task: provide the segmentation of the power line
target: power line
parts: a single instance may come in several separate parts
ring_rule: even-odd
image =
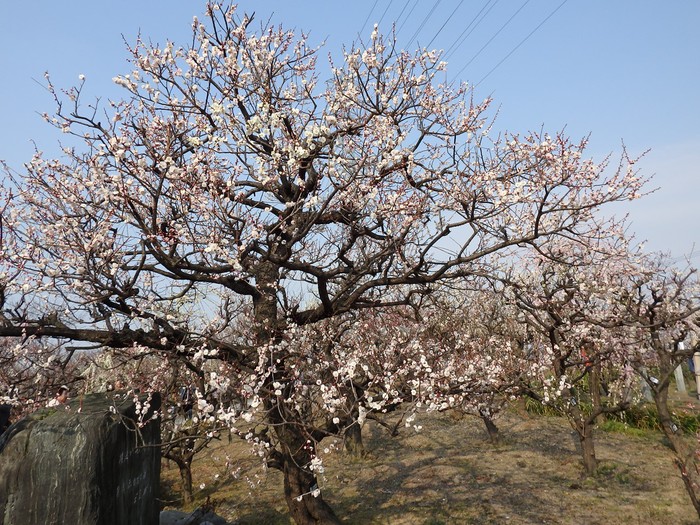
[[[501,27],[479,50],[463,67],[458,74],[458,75],[476,59],[483,51],[505,28],[515,17],[531,0],[526,0],[521,6]]]
[[[414,10],[419,0],[415,0],[412,7],[406,17],[406,18],[397,29],[397,35],[401,30],[406,21],[410,18],[410,16]],[[398,21],[405,10],[408,4],[409,3],[407,3],[402,10],[397,20],[398,23]]]
[[[406,2],[400,12],[395,21],[395,24],[398,24],[406,9],[410,3],[410,0]],[[417,4],[418,0],[415,0],[414,4],[414,8],[416,4]],[[410,16],[410,11],[409,14]]]
[[[448,60],[451,55],[456,51],[478,26],[498,2],[498,0],[488,0],[467,26],[448,49],[445,54],[444,60]],[[485,13],[482,12],[488,8]]]
[[[441,2],[441,0],[437,0],[430,11],[427,15],[423,20],[411,38],[406,45],[406,47],[409,47],[413,41],[418,35],[419,33],[425,25],[436,9]]]
[[[378,24],[381,25],[382,22],[386,14],[391,6],[393,2],[393,0],[390,0],[381,17]]]
[[[378,1],[379,0],[375,0],[373,5],[365,20],[361,29],[359,33],[360,37],[361,38],[365,28],[369,20],[377,5]]]
[[[429,48],[433,42],[442,31],[446,25],[452,18],[456,12],[461,6],[464,2],[464,0],[461,0],[457,6],[448,17],[430,41],[430,42],[424,47]]]
[[[478,82],[473,86],[476,87],[484,81],[489,76],[519,48],[545,23],[565,4],[566,4],[568,0],[565,0],[556,8],[518,44],[500,61]],[[457,77],[463,72],[464,68],[457,73]]]

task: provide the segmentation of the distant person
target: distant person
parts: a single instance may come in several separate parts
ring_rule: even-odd
[[[180,390],[179,394],[182,408],[187,419],[192,419],[192,412],[194,403],[192,393],[192,388],[183,386]]]
[[[69,390],[67,386],[63,385],[59,387],[59,388],[54,398],[48,402],[47,406],[53,407],[66,404],[68,400],[68,396]]]

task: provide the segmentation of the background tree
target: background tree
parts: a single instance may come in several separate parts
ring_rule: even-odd
[[[522,387],[536,372],[537,363],[527,358],[525,348],[526,330],[518,315],[517,309],[507,303],[501,288],[483,279],[475,279],[464,290],[465,282],[450,284],[437,292],[421,312],[420,327],[420,348],[433,348],[428,357],[431,372],[423,380],[427,410],[456,410],[479,417],[484,422],[490,441],[499,441],[499,432],[495,419],[505,404],[521,394]]]
[[[505,135],[489,139],[487,101],[475,103],[467,86],[441,83],[445,65],[436,51],[404,52],[374,31],[368,42],[349,46],[323,82],[316,52],[292,32],[264,25],[253,31],[252,18],[238,15],[234,6],[211,4],[204,22],[194,20],[192,45],[158,47],[139,40],[131,50],[133,71],[114,79],[127,92],[123,100],[84,104],[85,83],[61,93],[48,82],[59,109],[47,120],[69,135],[62,159],[47,159],[38,151],[21,174],[9,173],[3,190],[2,309],[0,335],[86,341],[107,347],[171,355],[216,356],[230,365],[229,379],[247,403],[233,403],[214,411],[230,425],[261,410],[270,431],[253,436],[266,442],[269,464],[284,472],[285,498],[296,523],[333,523],[339,521],[321,495],[314,468],[317,463],[315,444],[326,435],[281,393],[322,365],[323,355],[306,354],[295,338],[301,328],[356,310],[411,304],[437,282],[488,272],[493,257],[561,235],[587,239],[595,229],[590,220],[603,204],[637,197],[643,183],[625,157],[617,170],[584,159],[585,140],[575,144],[562,134]],[[242,313],[251,315],[249,332],[233,340],[227,327]]]
[[[589,475],[595,473],[597,465],[593,435],[596,420],[601,414],[619,412],[629,407],[629,368],[631,348],[624,332],[613,329],[624,324],[609,305],[616,288],[616,278],[629,271],[627,244],[620,238],[602,232],[598,244],[581,243],[577,240],[567,240],[549,245],[547,254],[533,252],[518,262],[519,268],[511,280],[507,292],[521,311],[528,326],[531,337],[529,341],[530,359],[540,363],[538,381],[529,383],[526,388],[529,395],[549,406],[553,407],[568,418],[580,442],[584,468]],[[607,380],[605,402],[601,399],[600,370],[604,364],[611,364],[617,374]]]
[[[84,389],[81,360],[72,359],[73,352],[57,352],[55,345],[32,338],[5,338],[0,341],[0,404],[12,405],[12,421],[16,420],[44,405],[53,398],[61,385],[68,386],[70,397],[80,396]]]
[[[700,284],[695,268],[680,269],[660,253],[638,257],[636,269],[623,277],[627,287],[619,289],[615,304],[620,310],[619,316],[627,321],[629,329],[626,334],[636,349],[633,364],[637,372],[649,387],[657,409],[660,425],[673,452],[687,492],[693,505],[700,516],[700,467],[695,439],[690,442],[674,419],[669,404],[669,389],[674,370],[700,349],[696,342],[700,323]]]
[[[183,356],[174,356],[120,349],[108,352],[103,351],[92,357],[83,375],[87,381],[86,390],[110,393],[117,398],[131,395],[135,392],[158,391],[161,396],[160,426],[161,430],[161,457],[175,463],[180,475],[180,488],[184,504],[192,503],[194,496],[192,470],[192,464],[196,456],[206,449],[212,441],[220,439],[222,429],[228,433],[229,428],[211,414],[222,402],[227,402],[227,384],[215,381],[225,364],[214,360],[187,361]]]

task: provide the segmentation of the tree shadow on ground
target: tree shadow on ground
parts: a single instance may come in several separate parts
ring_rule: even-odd
[[[371,455],[364,465],[343,465],[343,470],[359,469],[363,471],[375,471],[377,475],[365,480],[362,493],[338,502],[337,507],[341,514],[348,517],[347,524],[380,523],[401,523],[409,516],[412,523],[440,523],[491,524],[502,523],[507,514],[517,512],[521,518],[538,523],[549,523],[543,520],[551,511],[551,502],[532,493],[531,482],[514,483],[500,473],[482,470],[473,458],[480,456],[483,450],[508,450],[508,444],[490,445],[483,433],[481,442],[468,435],[462,450],[454,446],[454,436],[444,436],[431,432],[429,436],[415,436],[406,440],[398,439],[390,440],[373,434],[368,440]],[[371,457],[381,451],[381,463],[377,465]],[[481,423],[477,420],[466,424],[473,427]],[[477,433],[482,430],[470,428],[469,433]],[[336,499],[331,491],[328,500]]]
[[[396,525],[501,524],[600,525],[612,523],[673,523],[680,525],[694,523],[693,514],[669,455],[657,436],[635,437],[618,433],[600,432],[597,447],[602,465],[598,475],[586,478],[567,421],[562,418],[524,415],[512,410],[498,420],[503,439],[495,445],[489,442],[481,420],[473,417],[444,414],[427,414],[418,423],[424,426],[421,432],[405,427],[399,436],[393,438],[379,425],[370,422],[363,431],[368,456],[360,459],[338,452],[324,455],[325,473],[318,478],[324,497],[346,525]],[[237,480],[230,480],[217,487],[215,497],[222,502],[219,514],[237,525],[291,525],[283,495],[281,472],[268,471],[255,479],[250,472]],[[256,462],[241,456],[237,465],[252,469]],[[246,475],[255,484],[244,482]]]
[[[325,494],[348,524],[447,524],[456,523],[489,525],[498,523],[537,524],[610,524],[610,512],[622,516],[663,517],[663,510],[643,500],[652,498],[655,487],[636,471],[637,465],[634,461],[603,461],[600,475],[585,479],[574,439],[566,421],[559,418],[548,420],[538,417],[531,424],[518,418],[501,421],[504,439],[496,446],[487,441],[479,419],[464,419],[457,425],[448,419],[431,421],[430,428],[418,434],[405,434],[393,439],[383,433],[368,428],[366,443],[371,455],[363,461],[341,461],[336,470],[343,473],[338,480],[347,487],[331,487]],[[361,488],[350,491],[354,479]],[[587,509],[586,501],[593,501],[594,505]]]

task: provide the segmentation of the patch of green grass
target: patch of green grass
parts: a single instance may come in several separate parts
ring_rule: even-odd
[[[625,422],[615,419],[607,419],[598,426],[599,429],[606,432],[614,432],[636,437],[648,437],[651,430],[638,428],[631,426]]]
[[[697,433],[700,429],[700,416],[691,413],[685,412],[677,412],[679,413],[674,413],[674,415],[680,428],[687,433]]]
[[[600,426],[606,431],[605,424],[609,424],[607,430],[616,431],[624,431],[624,427],[642,430],[646,430],[661,431],[661,425],[659,421],[658,414],[655,407],[651,405],[633,406],[619,414],[609,415],[607,421]],[[700,415],[683,410],[677,410],[672,413],[673,421],[684,434],[696,434],[700,429]],[[616,423],[624,425],[621,427],[616,425]]]
[[[529,397],[525,397],[525,408],[528,413],[536,415],[549,416],[561,416],[561,412],[554,407],[553,406],[544,404],[537,400],[533,399]]]

